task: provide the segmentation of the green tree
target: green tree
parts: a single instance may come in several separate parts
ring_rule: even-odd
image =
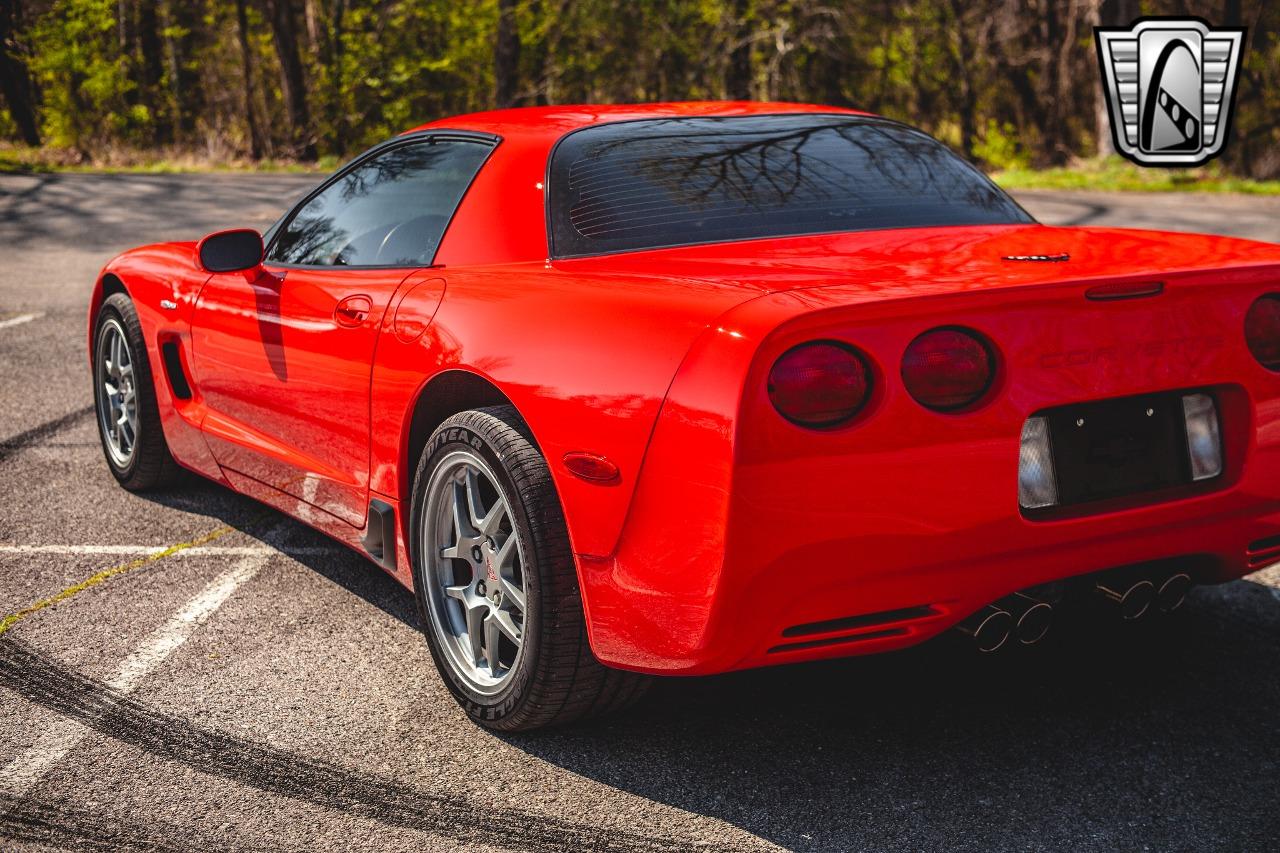
[[[1259,0],[1089,0],[498,0],[23,0],[8,0],[0,9],[1,89],[10,119],[0,132],[75,149],[88,160],[115,149],[162,147],[238,156],[345,157],[408,127],[442,116],[508,105],[736,98],[780,99],[851,106],[901,119],[931,131],[979,163],[1057,165],[1107,151],[1109,125],[1102,99],[1091,27],[1126,23],[1138,14],[1196,14],[1218,23],[1250,28],[1231,139],[1220,167],[1257,179],[1280,176],[1280,4]],[[24,89],[23,68],[29,69],[32,85]]]

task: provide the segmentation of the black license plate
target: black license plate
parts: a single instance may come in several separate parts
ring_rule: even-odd
[[[1182,394],[1145,396],[1065,407],[1048,413],[1053,458],[1058,484],[1060,505],[1069,505],[1158,490],[1191,483],[1191,475]]]

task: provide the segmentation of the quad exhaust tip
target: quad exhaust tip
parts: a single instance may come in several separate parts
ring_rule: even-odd
[[[1143,617],[1150,609],[1156,598],[1156,588],[1150,580],[1140,579],[1128,584],[1109,582],[1097,582],[1096,589],[1103,599],[1110,602],[1117,607],[1122,618],[1127,621],[1134,621]]]
[[[1114,578],[1096,583],[1096,590],[1102,598],[1116,606],[1122,618],[1127,621],[1133,621],[1141,618],[1154,610],[1166,614],[1174,612],[1182,606],[1193,584],[1190,575],[1184,572],[1176,572],[1165,577],[1118,579]]]
[[[985,653],[994,652],[1006,646],[1012,637],[1023,645],[1033,645],[1043,640],[1052,627],[1055,615],[1053,604],[1024,592],[1016,592],[996,602],[988,605],[957,625],[958,631],[972,638],[977,649]],[[1137,621],[1153,611],[1167,614],[1178,610],[1184,603],[1194,581],[1187,572],[1176,572],[1164,577],[1112,577],[1095,582],[1095,592],[1114,607],[1124,621]]]
[[[985,653],[995,652],[1007,643],[1015,626],[1014,616],[1008,611],[995,605],[988,605],[967,619],[957,627],[960,632],[972,637],[978,650]]]
[[[1001,603],[1007,606],[1016,622],[1013,630],[1019,642],[1024,645],[1032,645],[1039,642],[1046,636],[1052,625],[1054,613],[1051,604],[1020,592],[1014,594]]]
[[[1161,585],[1155,595],[1155,606],[1161,613],[1171,613],[1180,608],[1185,601],[1192,584],[1191,578],[1187,574],[1180,572],[1169,576]]]

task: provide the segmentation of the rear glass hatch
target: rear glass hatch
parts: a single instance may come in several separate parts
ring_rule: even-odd
[[[590,126],[564,136],[552,153],[549,169],[549,212],[553,257],[560,258],[763,238],[895,228],[1033,223],[1033,219],[984,175],[928,135],[890,120],[850,115],[788,114],[780,115],[647,119]]]

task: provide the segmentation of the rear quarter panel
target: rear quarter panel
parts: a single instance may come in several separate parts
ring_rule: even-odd
[[[731,307],[756,295],[752,290],[681,279],[677,276],[624,276],[582,271],[574,262],[551,264],[542,262],[440,270],[446,282],[444,298],[425,334],[410,344],[384,333],[379,343],[373,377],[374,437],[373,490],[407,501],[417,460],[408,458],[409,421],[417,401],[431,379],[451,369],[475,373],[501,388],[525,418],[548,463],[566,515],[573,549],[579,554],[604,555],[612,553],[625,518],[655,420],[670,383],[694,340]],[[606,456],[620,468],[620,478],[611,484],[589,483],[567,472],[562,457],[571,450]]]

